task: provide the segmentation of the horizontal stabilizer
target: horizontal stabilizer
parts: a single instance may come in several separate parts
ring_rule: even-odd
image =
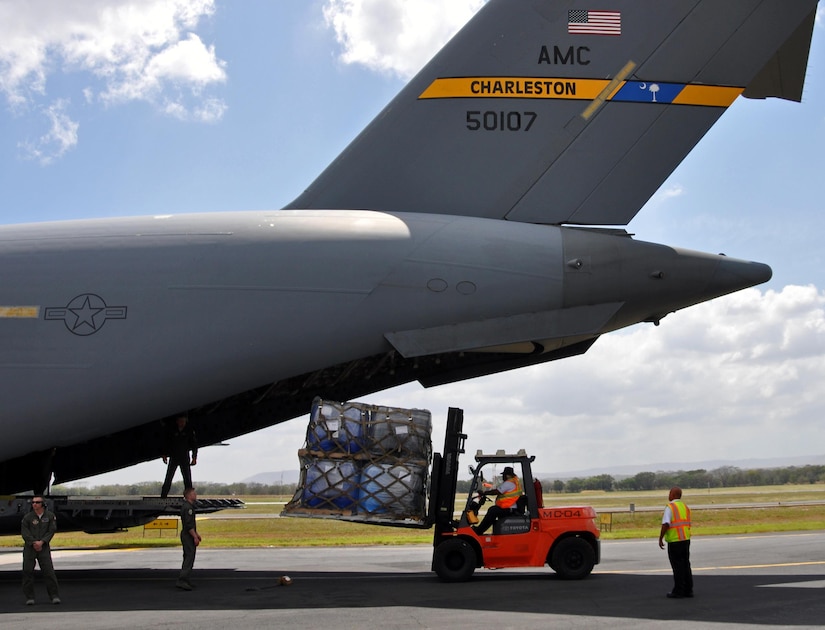
[[[408,358],[442,353],[484,349],[490,347],[514,345],[524,342],[535,342],[563,338],[597,336],[606,323],[622,306],[621,302],[517,315],[436,327],[387,333],[385,337],[403,357]]]

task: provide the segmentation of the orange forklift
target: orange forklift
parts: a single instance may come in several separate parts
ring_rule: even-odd
[[[600,560],[600,534],[594,509],[589,506],[544,508],[541,483],[532,476],[531,464],[535,458],[521,450],[515,454],[505,454],[502,450],[493,455],[476,453],[476,465],[470,469],[473,476],[469,494],[460,516],[456,519],[455,512],[459,454],[464,453],[463,410],[450,407],[448,414],[444,453],[434,455],[429,506],[429,519],[435,526],[432,568],[443,582],[460,582],[469,580],[477,567],[496,569],[501,568],[550,566],[561,579],[581,579],[589,575]],[[499,465],[512,466],[520,479],[524,492],[509,513],[498,518],[489,532],[479,535],[472,526],[478,522],[478,512],[486,500],[484,473]]]

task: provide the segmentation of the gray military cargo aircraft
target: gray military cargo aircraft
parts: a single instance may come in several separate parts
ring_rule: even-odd
[[[349,146],[296,200],[283,210],[82,220],[0,227],[0,428],[0,493],[37,488],[51,471],[57,482],[74,480],[159,457],[164,419],[188,410],[203,446],[306,414],[314,395],[345,401],[413,380],[431,386],[582,354],[604,333],[642,322],[657,322],[673,311],[767,281],[772,273],[767,265],[634,240],[623,228],[737,97],[801,99],[817,0],[614,0],[600,5],[579,0],[490,0]]]

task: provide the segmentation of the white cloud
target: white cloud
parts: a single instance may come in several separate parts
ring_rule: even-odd
[[[201,122],[212,123],[219,121],[223,116],[227,108],[225,102],[220,99],[215,98],[202,101],[200,105],[194,109],[192,113],[193,119]]]
[[[196,34],[189,33],[188,38],[169,47],[155,56],[147,66],[147,72],[154,75],[160,80],[165,79],[189,81],[195,85],[206,85],[213,82],[223,82],[226,77],[224,70],[216,61],[214,46],[207,48]]]
[[[36,160],[45,165],[60,157],[77,144],[79,123],[73,121],[65,112],[68,103],[61,99],[46,108],[44,112],[51,124],[50,130],[35,142],[20,143],[19,147],[23,150],[26,158]]]
[[[657,195],[660,195],[663,199],[668,199],[681,196],[685,194],[684,188],[681,184],[675,183],[660,191]]]
[[[371,69],[393,73],[405,78],[412,77],[483,4],[485,0],[327,0],[324,10],[325,21],[335,30],[337,39],[343,48],[341,59],[348,64],[361,64]]]
[[[200,22],[215,13],[214,0],[85,0],[81,2],[66,2],[62,0],[0,0],[0,92],[14,112],[43,109],[39,101],[50,94],[49,77],[75,73],[88,76],[88,84],[80,89],[77,100],[91,103],[99,100],[110,105],[137,100],[150,103],[162,111],[183,119],[211,122],[220,118],[226,106],[207,90],[226,81],[225,63],[219,59],[213,46],[207,46],[194,31]],[[71,95],[62,94],[55,97],[63,103],[64,116]],[[42,144],[28,142],[29,147]]]
[[[196,34],[190,33],[186,40],[176,42],[155,53],[138,66],[131,63],[113,69],[114,78],[107,83],[107,89],[99,95],[104,102],[114,103],[135,100],[157,101],[159,94],[165,94],[167,103],[171,93],[180,110],[189,111],[185,104],[184,88],[188,88],[192,95],[199,96],[208,85],[225,81],[226,75],[222,63],[218,62],[215,55],[214,47],[207,48]],[[98,69],[97,74],[108,75],[113,74],[107,69]]]

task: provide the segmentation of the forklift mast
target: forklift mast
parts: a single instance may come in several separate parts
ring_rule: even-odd
[[[430,520],[435,524],[434,542],[440,540],[443,533],[453,529],[454,511],[459,465],[459,455],[465,452],[464,448],[467,435],[462,432],[463,426],[463,409],[450,407],[448,411],[447,424],[443,454],[435,454],[433,460],[433,466],[431,478],[431,491],[429,504]]]

